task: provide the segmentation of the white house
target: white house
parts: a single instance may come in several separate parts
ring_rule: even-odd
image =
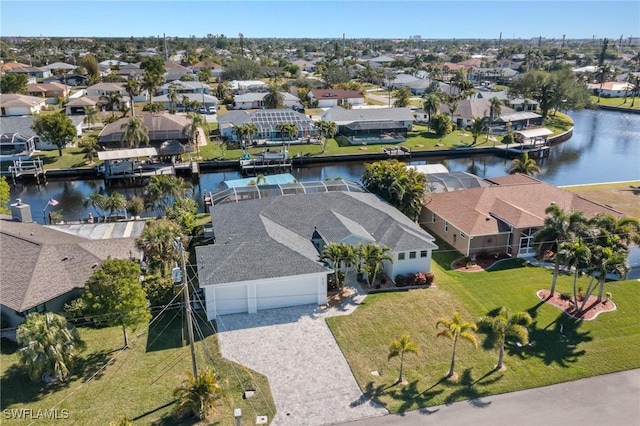
[[[257,93],[253,92],[251,93],[240,94],[234,96],[235,109],[259,109],[264,108],[264,99],[267,93]],[[299,98],[288,92],[281,92],[284,99],[284,107],[288,108],[297,109],[302,108]]]
[[[595,84],[589,84],[588,89],[592,90],[595,95],[597,95],[600,93],[601,96],[606,98],[611,97],[620,97],[629,96],[634,87],[631,83],[627,82],[610,81],[608,82],[603,82],[602,87],[599,83]]]
[[[392,278],[399,274],[430,271],[432,249],[437,249],[433,237],[396,209],[354,183],[341,181],[299,183],[296,190],[284,189],[280,186],[261,189],[255,186],[225,190],[229,196],[228,200],[211,208],[214,244],[196,247],[196,258],[200,288],[204,289],[207,316],[211,321],[219,315],[237,313],[254,313],[260,310],[307,304],[326,304],[328,275],[334,271],[319,260],[323,248],[330,243],[365,244],[373,242],[391,249],[390,254],[395,261],[384,263],[384,272]],[[269,196],[257,197],[257,191],[269,191]]]
[[[18,116],[38,114],[42,109],[46,107],[46,99],[32,96],[16,94],[0,94],[0,106],[1,116]]]
[[[122,95],[128,95],[124,87],[124,83],[119,83],[101,82],[88,87],[85,90],[85,94],[88,96],[92,96],[96,97],[108,95],[109,93],[116,92],[120,93]]]
[[[363,93],[359,91],[338,89],[315,89],[310,91],[309,92],[309,99],[312,104],[317,103],[317,108],[330,108],[336,106],[341,106],[346,104],[357,105],[365,105],[365,97]]]

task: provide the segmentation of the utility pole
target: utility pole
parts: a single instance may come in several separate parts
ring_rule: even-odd
[[[178,236],[174,241],[174,247],[180,251],[181,257],[181,278],[184,298],[185,300],[187,316],[187,324],[190,347],[191,353],[193,374],[196,380],[198,376],[197,371],[197,366],[195,353],[194,338],[192,319],[192,308],[190,300],[187,275],[185,255],[185,250]],[[176,277],[174,272],[174,282]]]

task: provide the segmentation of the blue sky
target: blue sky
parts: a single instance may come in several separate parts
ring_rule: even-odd
[[[592,1],[586,0],[556,1],[547,0],[529,1],[371,1],[326,0],[322,1],[219,1],[205,0],[187,1],[175,0],[153,1],[118,0],[104,1],[62,1],[0,0],[0,35],[5,36],[94,36],[129,37],[166,35],[181,37],[193,35],[202,37],[209,33],[237,37],[240,32],[246,37],[319,38],[341,38],[344,32],[347,38],[406,38],[412,35],[420,35],[424,38],[498,38],[501,31],[504,38],[517,38],[528,39],[540,36],[551,39],[561,39],[564,33],[569,38],[612,38],[640,36],[640,1]]]

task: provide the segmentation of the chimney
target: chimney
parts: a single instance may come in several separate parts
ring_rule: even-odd
[[[10,205],[12,218],[13,220],[22,222],[29,223],[33,222],[30,206],[27,204],[22,203],[21,199],[18,198],[16,203]]]

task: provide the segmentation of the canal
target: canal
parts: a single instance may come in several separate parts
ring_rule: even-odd
[[[551,148],[550,156],[537,161],[543,172],[536,177],[555,186],[617,181],[640,180],[640,114],[634,114],[596,110],[585,110],[577,112],[568,112],[576,124],[572,138]],[[54,199],[60,203],[55,209],[62,211],[66,221],[74,221],[85,218],[92,209],[86,206],[84,201],[90,193],[105,191],[103,180],[49,180],[46,185],[18,185],[11,188],[12,202],[19,198],[31,206],[33,218],[37,223],[43,223],[50,208],[46,205],[49,199]],[[442,163],[452,171],[466,171],[485,178],[507,175],[511,160],[492,156],[473,156],[468,158],[449,159],[445,157],[408,162],[412,164]],[[336,164],[296,168],[291,173],[300,181],[322,180],[340,177],[348,180],[359,181],[364,169],[364,163],[337,163]],[[202,201],[204,192],[217,190],[224,180],[241,178],[240,172],[230,171],[203,174],[199,185],[194,186],[194,196],[203,211]],[[143,195],[143,188],[116,189],[126,196]]]

